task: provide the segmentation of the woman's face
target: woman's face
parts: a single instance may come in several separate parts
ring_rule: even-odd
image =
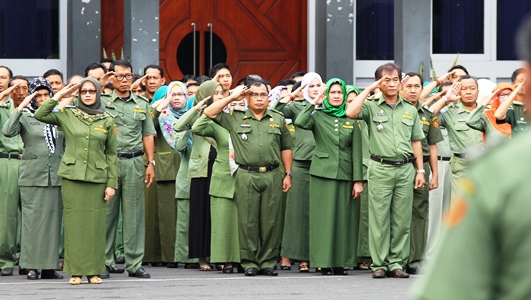
[[[86,106],[90,106],[96,103],[97,95],[96,96],[97,90],[94,84],[90,81],[85,81],[81,87],[79,91],[80,96],[81,100]]]
[[[170,105],[171,105],[173,109],[181,109],[185,104],[185,95],[180,85],[174,85],[171,90],[170,95]]]
[[[358,95],[354,92],[350,92],[347,97],[347,107],[357,96]]]
[[[343,103],[344,99],[344,97],[342,89],[340,84],[336,83],[330,87],[329,96],[329,104],[335,107],[338,107]]]
[[[319,80],[318,78],[315,78],[309,83],[308,88],[308,93],[311,99],[314,99],[319,93],[322,89],[322,84]]]
[[[51,98],[50,93],[48,89],[41,89],[37,91],[37,93],[34,98],[36,103],[39,108],[43,102]]]
[[[512,90],[510,89],[503,89],[498,95],[498,97],[500,104],[504,102],[509,96],[512,92]]]
[[[237,107],[241,109],[245,109],[245,99],[240,99],[242,100],[236,100],[232,102],[231,101],[231,106],[233,107]]]
[[[213,102],[223,99],[223,89],[221,85],[219,85],[215,88],[214,93],[214,97]]]

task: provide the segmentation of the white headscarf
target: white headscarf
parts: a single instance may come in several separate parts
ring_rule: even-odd
[[[313,99],[310,97],[309,92],[309,85],[315,77],[316,78],[317,78],[321,84],[322,87],[324,84],[321,77],[318,73],[312,72],[308,72],[303,76],[301,84],[304,86],[305,85],[306,85],[303,90],[303,95],[306,100],[310,103],[313,104]]]

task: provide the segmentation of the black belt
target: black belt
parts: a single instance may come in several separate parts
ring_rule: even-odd
[[[438,160],[445,161],[450,161],[451,159],[451,157],[446,157],[438,156]]]
[[[467,159],[468,157],[468,155],[466,154],[462,154],[454,153],[454,157],[455,156],[462,159]]]
[[[8,154],[0,153],[0,158],[18,159],[20,160],[21,159],[21,155],[19,154],[12,153]]]
[[[406,165],[406,164],[415,162],[415,158],[413,157],[409,158],[405,160],[394,161],[392,160],[387,160],[373,155],[372,154],[370,158],[375,161],[385,164],[396,166],[401,166]]]
[[[423,156],[423,161],[424,163],[429,162],[430,156]]]
[[[117,153],[117,157],[122,158],[132,158],[140,156],[144,154],[145,153],[141,150],[134,152],[119,152]]]
[[[240,164],[239,169],[256,172],[263,173],[274,170],[280,166],[278,165],[273,165],[261,167],[257,167],[242,165],[241,166]]]

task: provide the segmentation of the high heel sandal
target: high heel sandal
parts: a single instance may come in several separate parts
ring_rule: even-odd
[[[102,283],[102,279],[99,276],[95,275],[93,276],[87,276],[88,282],[91,284],[100,284]]]
[[[70,284],[73,285],[77,285],[81,284],[82,278],[79,276],[72,276],[69,281]]]
[[[309,271],[309,264],[307,263],[300,263],[299,266],[299,272],[304,273],[308,273]]]

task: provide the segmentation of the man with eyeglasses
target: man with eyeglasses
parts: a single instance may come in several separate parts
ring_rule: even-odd
[[[269,92],[267,87],[261,80],[251,83],[248,90],[243,86],[238,86],[231,95],[208,106],[204,111],[205,115],[228,130],[235,150],[235,160],[239,167],[235,174],[235,187],[234,200],[238,209],[241,264],[245,268],[245,276],[255,276],[259,274],[269,276],[275,276],[279,274],[273,269],[277,263],[283,227],[279,226],[283,217],[282,210],[282,192],[287,192],[291,187],[292,148],[293,142],[283,115],[277,111],[268,109],[268,96]],[[248,101],[248,111],[232,110],[230,114],[222,113],[224,106],[245,96]],[[285,174],[279,165],[283,165]]]
[[[144,251],[145,232],[144,183],[148,188],[155,178],[154,167],[154,141],[153,136],[156,132],[149,111],[149,105],[147,100],[141,96],[134,95],[130,90],[132,83],[132,65],[126,60],[117,60],[112,63],[109,69],[112,73],[111,82],[114,87],[113,93],[101,95],[101,100],[107,113],[114,117],[116,125],[118,141],[118,178],[119,186],[113,199],[107,203],[106,238],[106,262],[107,274],[102,274],[101,278],[109,278],[109,273],[123,273],[125,269],[120,269],[115,266],[115,247],[118,218],[120,206],[123,214],[123,237],[124,241],[125,267],[130,277],[149,278],[150,274],[141,267]],[[148,162],[146,169],[142,156],[145,152]]]

